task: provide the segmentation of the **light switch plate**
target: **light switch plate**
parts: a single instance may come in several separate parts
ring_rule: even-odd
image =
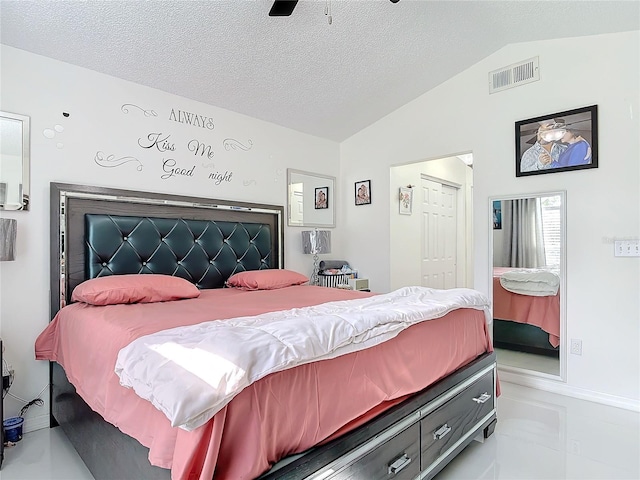
[[[614,255],[617,257],[640,257],[640,240],[618,240],[614,242]]]

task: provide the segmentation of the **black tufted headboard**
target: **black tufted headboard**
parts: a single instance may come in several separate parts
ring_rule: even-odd
[[[121,274],[143,274],[150,273],[174,275],[187,279],[200,288],[220,288],[232,274],[243,271],[272,268],[271,231],[269,224],[217,221],[107,215],[97,214],[85,214],[85,265],[87,278]]]
[[[283,268],[283,207],[221,200],[57,183],[50,183],[51,238],[51,319],[69,300],[74,287],[86,279],[107,274],[142,273],[161,273],[178,275],[191,281],[201,288],[220,288],[229,276],[238,271],[268,268]]]

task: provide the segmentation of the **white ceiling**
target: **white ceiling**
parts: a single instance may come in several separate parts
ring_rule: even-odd
[[[616,1],[523,0],[517,1],[401,0],[395,4],[387,0],[331,0],[332,25],[325,14],[326,0],[301,0],[290,17],[268,17],[271,0],[146,1],[136,0],[49,1],[0,0],[1,43],[302,131],[339,142],[345,139],[508,44],[538,40],[636,30],[640,29],[640,2],[636,0]]]

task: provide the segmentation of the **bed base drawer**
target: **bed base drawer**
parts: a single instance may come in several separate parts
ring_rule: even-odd
[[[332,480],[359,480],[363,479],[372,480],[413,480],[420,472],[420,457],[419,424],[415,423],[411,426],[393,438],[333,475],[325,478]]]
[[[496,422],[495,399],[495,353],[487,353],[451,375],[398,405],[367,424],[321,447],[313,448],[296,458],[283,462],[261,476],[259,480],[374,480],[378,479],[393,480],[399,479],[418,480],[431,479],[448,463],[479,435],[485,438],[492,434]]]
[[[490,370],[443,404],[432,411],[427,413],[420,422],[421,428],[421,452],[422,478],[432,478],[429,474],[430,467],[434,467],[463,439],[468,432],[477,429],[479,423],[491,416],[495,411],[494,376],[494,370]]]

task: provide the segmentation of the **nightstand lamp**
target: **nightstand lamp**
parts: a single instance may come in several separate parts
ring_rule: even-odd
[[[324,254],[331,253],[331,232],[327,230],[316,230],[302,232],[302,240],[303,252],[306,254],[313,254],[314,264],[312,276],[310,284],[314,285],[318,285],[318,254]]]
[[[17,226],[17,220],[13,219],[0,218],[0,261],[11,261],[15,260],[15,250]]]

